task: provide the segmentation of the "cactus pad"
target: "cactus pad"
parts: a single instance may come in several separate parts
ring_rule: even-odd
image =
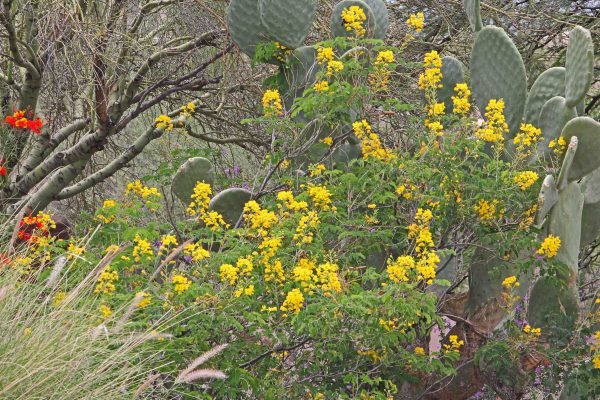
[[[286,72],[286,79],[289,84],[289,88],[286,94],[286,107],[291,100],[290,107],[295,98],[301,96],[306,88],[314,83],[316,79],[316,75],[319,70],[319,65],[316,61],[316,49],[311,46],[305,46],[294,50],[288,58],[288,62],[289,68]]]
[[[575,135],[579,142],[579,147],[568,176],[569,181],[579,180],[589,173],[600,167],[600,157],[598,157],[598,149],[600,149],[600,124],[591,118],[587,117],[578,117],[569,121],[563,129],[562,136],[568,141]]]
[[[521,56],[513,42],[501,27],[487,26],[478,33],[472,50],[470,71],[473,96],[478,107],[483,114],[490,99],[503,99],[505,103],[505,114],[512,138],[518,130],[523,117],[527,91],[527,81],[525,69]]]
[[[226,17],[227,25],[233,40],[247,56],[253,57],[256,46],[261,41],[266,39],[265,34],[265,28],[262,24],[258,4],[258,0],[232,0],[228,7]]]
[[[582,247],[594,241],[600,234],[600,218],[597,217],[600,215],[600,168],[590,173],[582,180],[581,187],[584,197],[584,201],[582,217],[581,232],[581,247]]]
[[[565,125],[571,120],[577,116],[574,108],[567,106],[564,97],[556,96],[547,101],[543,106],[539,115],[539,125],[535,125],[541,129],[544,140],[539,142],[539,155],[551,153],[554,150],[549,148],[550,141],[556,139],[560,136]]]
[[[548,338],[549,340],[558,344],[566,344],[573,333],[579,310],[577,293],[559,280],[546,277],[542,277],[535,283],[530,296],[527,319],[532,326],[536,328],[541,328],[542,335]]]
[[[570,268],[572,278],[577,277],[578,262],[581,232],[581,218],[584,201],[584,197],[578,183],[572,182],[563,190],[559,190],[558,201],[550,213],[549,220],[549,231],[551,234],[559,237],[561,241],[561,245],[555,258]]]
[[[477,32],[481,30],[483,26],[480,11],[480,0],[464,0],[463,5],[468,19],[473,32]]]
[[[363,0],[371,9],[375,18],[375,27],[374,38],[384,40],[389,26],[389,19],[388,10],[384,1],[382,0]]]
[[[186,205],[190,203],[194,188],[197,182],[201,181],[213,185],[215,178],[215,174],[212,163],[207,159],[200,157],[196,157],[188,160],[181,166],[173,177],[172,186],[173,193]]]
[[[542,108],[548,100],[556,96],[564,96],[565,90],[565,68],[561,67],[553,67],[540,74],[532,86],[529,92],[525,108],[525,122],[530,123],[537,127],[540,125],[540,115]]]
[[[570,107],[574,107],[584,99],[586,94],[589,89],[593,79],[594,61],[594,53],[592,37],[590,33],[587,29],[577,26],[570,33],[566,57],[566,86],[565,95],[567,103]]]
[[[367,32],[365,37],[373,37],[376,31],[376,21],[375,16],[372,10],[364,1],[358,0],[343,0],[334,7],[331,16],[331,32],[334,37],[345,37],[353,35],[352,33],[346,30],[342,16],[342,11],[347,8],[354,6],[358,6],[364,10],[366,16],[366,20],[364,26]]]
[[[259,0],[259,11],[262,24],[266,29],[272,38],[289,48],[295,49],[302,45],[309,33],[315,18],[317,4],[315,0]]]
[[[233,227],[237,223],[243,212],[244,206],[251,198],[252,194],[248,190],[240,188],[230,188],[222,191],[211,200],[209,204],[209,210],[213,210],[219,212],[223,217],[225,221]]]
[[[437,101],[444,102],[446,111],[448,113],[452,112],[453,108],[453,102],[451,97],[455,95],[454,89],[457,83],[461,83],[465,82],[464,64],[452,56],[444,56],[442,59],[442,65],[441,69],[442,75],[442,87],[437,92]]]
[[[548,175],[544,180],[541,187],[540,194],[538,198],[538,209],[536,217],[536,225],[541,225],[548,214],[548,213],[558,201],[558,192],[553,175]]]

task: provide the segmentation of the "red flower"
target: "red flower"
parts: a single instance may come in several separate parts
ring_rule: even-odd
[[[4,166],[0,166],[0,176],[5,177],[7,176],[7,171],[5,167]]]
[[[38,118],[34,120],[27,121],[27,127],[32,131],[37,134],[39,134],[41,133],[41,129],[43,125],[43,124],[40,118]]]
[[[15,124],[16,120],[12,115],[11,117],[10,115],[5,117],[5,122],[10,125],[10,126],[15,127]]]
[[[19,118],[15,123],[15,127],[18,128],[23,129],[27,129],[28,125],[28,120],[25,118]]]

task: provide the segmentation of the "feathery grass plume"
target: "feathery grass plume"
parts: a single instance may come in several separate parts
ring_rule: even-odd
[[[225,379],[226,375],[222,372],[208,369],[198,370],[194,370],[199,366],[217,355],[226,348],[229,344],[221,344],[204,353],[189,364],[187,368],[180,372],[175,382],[178,383],[189,382],[206,377],[207,378]]]

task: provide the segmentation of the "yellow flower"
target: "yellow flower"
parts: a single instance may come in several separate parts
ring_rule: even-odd
[[[444,127],[443,126],[439,121],[433,121],[425,120],[425,125],[431,132],[437,136],[442,136]]]
[[[496,219],[501,218],[504,210],[497,210],[498,202],[496,199],[491,202],[489,202],[484,199],[478,201],[478,204],[474,208],[479,215],[480,220],[485,224],[489,224]]]
[[[277,215],[273,212],[262,208],[255,200],[251,200],[244,205],[244,220],[250,224],[251,228],[257,230],[260,235],[265,236],[267,235],[269,230],[277,223],[278,219]]]
[[[552,151],[556,154],[563,154],[567,147],[566,139],[562,136],[561,136],[555,140],[554,139],[549,142],[549,148],[555,149]]]
[[[559,237],[552,235],[548,235],[544,240],[541,245],[539,249],[537,250],[537,254],[544,256],[548,258],[552,258],[556,256],[559,249],[561,245],[561,240]]]
[[[137,308],[144,308],[148,306],[151,302],[151,295],[145,291],[141,291],[141,292],[136,293],[136,297],[140,299],[137,305]]]
[[[344,69],[344,65],[343,62],[337,60],[333,60],[327,63],[326,76],[330,77],[335,74],[340,72]]]
[[[324,210],[330,209],[331,199],[331,194],[327,188],[323,186],[310,186],[308,189],[308,193],[311,199],[316,206]]]
[[[515,276],[510,276],[506,278],[505,278],[502,283],[502,286],[508,289],[512,289],[516,287],[520,286],[520,284],[517,280],[517,277]]]
[[[280,308],[281,311],[287,311],[295,313],[298,313],[301,309],[303,305],[304,301],[304,297],[301,291],[297,288],[288,292],[285,300]]]
[[[334,58],[334,52],[332,48],[331,47],[327,47],[325,48],[321,47],[317,49],[317,59],[320,65],[321,64],[325,64],[333,60]]]
[[[503,99],[496,100],[491,98],[487,106],[485,115],[487,119],[485,127],[480,128],[475,132],[476,137],[487,142],[498,144],[500,149],[502,147],[505,133],[509,131],[504,115],[504,109],[505,105]]]
[[[353,32],[358,37],[362,37],[366,34],[366,30],[364,24],[367,18],[365,12],[361,7],[357,6],[352,6],[343,10],[342,11],[342,17],[344,26],[348,32]]]
[[[428,107],[428,115],[431,116],[439,116],[444,115],[445,109],[445,105],[442,101],[441,103],[435,103]]]
[[[191,201],[187,208],[187,212],[190,216],[194,216],[198,214],[202,214],[206,212],[212,195],[211,185],[203,182],[202,181],[198,181],[195,186],[193,192],[191,196]]]
[[[405,282],[409,281],[408,273],[415,268],[415,261],[413,257],[407,255],[405,256],[399,256],[396,260],[392,262],[388,261],[387,272],[388,276],[390,280],[396,283]]]
[[[231,286],[235,285],[238,279],[238,274],[239,268],[236,267],[231,264],[222,264],[220,267],[220,277],[222,282],[228,282]]]
[[[167,253],[167,251],[170,247],[174,247],[178,246],[178,242],[176,237],[173,235],[163,235],[161,239],[161,243],[158,254],[159,256]]]
[[[234,292],[235,297],[241,297],[242,294],[248,296],[248,297],[253,296],[255,292],[255,288],[254,285],[249,285],[249,286],[245,288],[241,288],[237,289],[235,293]]]
[[[116,201],[111,199],[107,199],[105,200],[104,200],[102,208],[111,208],[116,206]]]
[[[593,357],[593,362],[595,370],[596,369],[600,369],[600,352]]]
[[[103,319],[106,319],[112,315],[112,309],[107,304],[103,303],[99,306],[99,311]]]
[[[316,83],[315,82],[314,89],[317,92],[324,92],[329,90],[329,83],[326,81],[320,81]]]
[[[199,262],[207,258],[210,258],[210,252],[202,247],[203,246],[193,243],[192,243],[184,247],[184,254],[191,256],[194,262]]]
[[[166,115],[159,115],[155,120],[155,125],[157,129],[163,129],[168,132],[172,130],[174,127],[171,117],[170,117]]]
[[[526,324],[523,328],[523,332],[532,336],[537,337],[541,336],[541,328],[533,328],[528,324]]]
[[[133,250],[133,254],[135,262],[140,262],[142,259],[142,257],[145,257],[146,261],[150,261],[154,258],[154,254],[152,250],[151,245],[147,240],[143,239],[137,234],[134,239],[134,243],[136,243]]]
[[[324,164],[318,164],[316,165],[310,165],[309,167],[310,175],[311,177],[315,177],[321,175],[324,170],[325,172],[326,168]]]
[[[61,292],[57,292],[52,301],[53,306],[56,307],[60,306],[65,299],[67,294],[65,293],[67,292],[59,291]]]
[[[116,287],[114,283],[119,280],[119,275],[117,271],[113,271],[110,266],[103,271],[98,279],[94,292],[94,293],[98,294],[102,293],[103,294],[110,295],[116,291]]]
[[[273,90],[268,90],[264,93],[262,101],[263,109],[265,116],[272,116],[279,115],[283,112],[283,107],[281,97],[278,90],[277,89]]]
[[[265,282],[269,282],[273,281],[281,284],[286,281],[285,274],[283,269],[282,262],[278,259],[274,260],[276,261],[270,262],[266,262],[264,273],[264,278]]]
[[[192,101],[181,107],[181,114],[182,116],[187,118],[192,116],[195,112],[195,105]]]
[[[424,14],[423,12],[419,12],[416,14],[411,14],[406,22],[407,25],[413,29],[418,33],[421,32],[424,26]]]
[[[383,161],[388,161],[394,159],[396,156],[389,150],[383,147],[377,134],[374,133],[369,123],[363,119],[364,120],[353,122],[353,130],[360,141],[361,139],[363,159],[367,160],[371,157]]]
[[[192,283],[189,279],[182,275],[174,275],[172,278],[172,283],[174,284],[174,288],[173,290],[177,293],[182,293],[188,290],[190,287]]]
[[[463,344],[464,346],[464,341],[462,340],[458,340],[458,336],[456,335],[450,335],[449,338],[450,345],[444,345],[444,348],[446,352],[451,351],[455,352],[459,352],[460,349]]]
[[[379,52],[376,58],[375,65],[384,65],[394,63],[395,59],[393,51],[389,50],[385,50]]]
[[[530,124],[521,124],[519,133],[514,137],[513,142],[516,146],[516,150],[526,156],[530,155],[533,149],[542,138],[542,134],[541,130]]]
[[[442,66],[442,61],[437,51],[436,50],[432,50],[431,52],[425,54],[424,61],[424,66],[427,68],[441,68]]]
[[[226,223],[221,214],[216,211],[209,211],[202,215],[200,219],[205,225],[213,231],[218,231],[222,227],[228,228],[229,224]]]
[[[414,350],[414,354],[419,355],[425,355],[425,351],[423,347],[416,347]]]
[[[470,101],[471,91],[466,83],[457,83],[454,89],[456,96],[452,96],[453,106],[453,112],[458,115],[463,115],[467,114],[470,110]]]
[[[142,184],[140,180],[136,180],[136,181],[128,183],[127,188],[125,194],[133,193],[141,198],[145,200],[152,197],[161,197],[161,195],[157,188],[153,187],[149,187]]]
[[[314,232],[320,223],[319,217],[315,211],[309,211],[307,214],[302,216],[299,221],[298,226],[294,235],[293,239],[298,245],[303,244],[308,244],[313,242]]]
[[[68,259],[72,259],[73,258],[78,257],[85,253],[85,249],[84,247],[80,247],[76,245],[73,243],[69,243],[69,245],[67,249],[68,255]]]
[[[429,68],[419,75],[419,88],[423,90],[440,88],[442,86],[440,82],[442,78],[441,69],[439,68]]]
[[[525,171],[520,173],[514,177],[514,182],[522,189],[520,190],[525,190],[527,189],[531,186],[537,181],[539,177],[538,174],[532,171]]]
[[[333,138],[329,136],[328,137],[321,139],[320,142],[325,144],[329,146],[331,146],[333,142]]]
[[[303,201],[296,201],[291,191],[283,191],[278,194],[277,199],[283,203],[287,209],[294,211],[299,211],[304,210],[308,208],[307,202]]]

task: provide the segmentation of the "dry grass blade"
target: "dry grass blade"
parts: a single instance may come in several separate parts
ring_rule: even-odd
[[[196,373],[195,368],[196,368],[217,355],[226,348],[229,344],[221,344],[208,351],[204,353],[189,364],[187,368],[182,371],[177,378],[175,382],[185,382],[188,376]],[[223,377],[219,379],[224,379]]]
[[[223,371],[208,369],[199,369],[201,370],[196,370],[188,374],[182,378],[177,380],[176,382],[181,383],[189,383],[195,381],[199,379],[226,379],[227,375],[222,372]]]

